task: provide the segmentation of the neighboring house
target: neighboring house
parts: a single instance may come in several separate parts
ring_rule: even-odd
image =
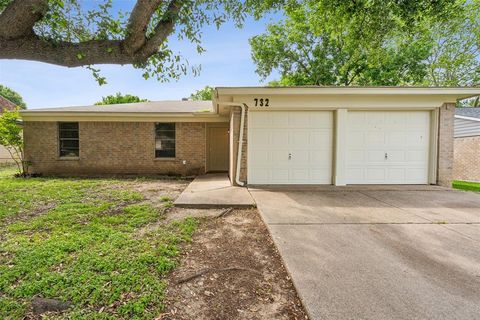
[[[454,179],[473,181],[480,181],[480,108],[457,108],[455,114],[454,139]]]
[[[0,114],[1,114],[6,110],[12,110],[16,108],[16,105],[12,102],[7,99],[3,98],[5,97],[0,96]],[[12,163],[14,162],[10,154],[5,147],[0,145],[0,164],[8,163]]]
[[[31,172],[58,175],[134,174],[174,174],[191,175],[223,171],[228,172],[233,184],[265,185],[274,184],[437,184],[449,186],[452,178],[453,156],[453,126],[456,100],[480,94],[480,88],[345,87],[244,87],[240,88],[216,88],[213,102],[179,101],[149,102],[132,104],[59,108],[22,111],[26,159],[32,163]]]

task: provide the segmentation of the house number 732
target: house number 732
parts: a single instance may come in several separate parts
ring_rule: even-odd
[[[269,105],[269,99],[267,98],[254,98],[255,107],[268,107]]]

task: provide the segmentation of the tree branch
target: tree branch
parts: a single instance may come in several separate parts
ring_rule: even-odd
[[[33,3],[48,3],[48,0],[15,0],[0,16],[0,59],[17,59],[39,61],[67,67],[74,67],[98,64],[136,64],[146,62],[148,58],[158,52],[160,46],[173,31],[183,4],[184,0],[171,0],[164,14],[155,27],[151,36],[147,38],[145,33],[152,16],[163,0],[139,0],[131,14],[128,27],[129,31],[128,36],[123,40],[91,40],[77,43],[71,42],[55,42],[49,39],[43,39],[34,34],[32,28],[36,21],[42,17],[38,11],[32,12]],[[12,15],[22,16],[21,22],[11,23],[15,25],[15,30],[2,28],[2,23],[6,23],[14,17],[7,11],[13,8],[19,11]],[[23,19],[23,15],[28,17]]]
[[[141,49],[139,52],[142,57],[147,58],[153,53],[151,52],[156,52],[160,46],[171,33],[173,32],[175,24],[178,18],[178,15],[183,5],[184,0],[171,0],[165,13],[163,17],[157,24],[152,35]]]
[[[146,34],[148,25],[155,11],[158,7],[163,1],[161,0],[138,0],[130,15],[129,20],[127,27],[127,36],[124,42],[126,50],[130,53],[134,53],[145,44],[146,40]]]
[[[63,42],[55,43],[41,39],[35,36],[29,36],[21,38],[9,40],[0,39],[0,58],[5,59],[18,59],[39,61],[69,67],[75,67],[96,64],[130,64],[138,62],[135,56],[128,54],[123,50],[121,41],[115,40],[94,40],[78,43]]]
[[[33,27],[37,21],[39,21],[44,15],[48,9],[48,0],[15,0],[11,3],[10,3],[0,15],[0,38],[11,39],[33,34]]]

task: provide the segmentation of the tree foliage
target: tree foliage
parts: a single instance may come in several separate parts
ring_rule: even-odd
[[[176,79],[190,71],[198,73],[198,66],[192,66],[178,53],[173,52],[168,44],[168,40],[173,34],[179,39],[196,45],[198,53],[205,51],[201,45],[202,27],[207,24],[214,24],[218,27],[227,19],[233,20],[238,26],[242,24],[246,15],[251,14],[258,18],[263,12],[281,4],[282,0],[167,0],[137,0],[130,11],[122,11],[114,6],[120,3],[109,0],[90,1],[72,0],[0,0],[0,58],[34,60],[68,67],[87,66],[102,85],[106,81],[93,65],[104,64],[131,64],[136,68],[143,69],[144,78],[154,77],[162,81]]]
[[[149,100],[145,99],[142,99],[137,96],[126,94],[124,95],[120,93],[116,93],[115,95],[109,95],[104,97],[103,96],[101,101],[96,102],[95,105],[102,105],[119,104],[132,103],[145,102]]]
[[[432,49],[426,63],[428,72],[425,84],[439,86],[469,86],[480,85],[480,0],[469,0],[463,5],[461,9],[451,13],[451,17],[446,21],[440,22],[433,20],[429,21],[427,26],[429,37],[433,44]]]
[[[22,129],[18,124],[20,117],[18,110],[5,110],[0,116],[0,145],[4,146],[10,154],[12,158],[15,162],[17,166],[20,175],[26,175],[28,172],[28,162],[24,160],[23,141]]]
[[[301,4],[286,6],[286,20],[269,25],[266,32],[250,39],[253,59],[257,66],[257,73],[264,79],[275,71],[280,72],[280,79],[270,84],[275,85],[415,85],[419,84],[450,85],[469,85],[478,82],[478,18],[478,0],[474,0],[463,3],[453,0],[432,1],[428,0],[410,1],[387,0],[377,1],[305,0]],[[445,43],[449,43],[452,48],[445,47]],[[471,36],[477,31],[477,37]],[[469,26],[475,25],[473,31]],[[442,29],[443,24],[449,26]]]
[[[26,109],[26,104],[23,99],[21,95],[16,92],[8,87],[1,85],[0,86],[0,96],[1,96],[10,101],[20,108],[22,109]]]
[[[195,101],[205,101],[212,100],[213,98],[214,88],[209,86],[206,86],[202,89],[198,90],[190,95],[190,99],[194,100]]]

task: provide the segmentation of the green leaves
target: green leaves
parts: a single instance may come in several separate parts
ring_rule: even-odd
[[[194,100],[195,101],[205,101],[212,100],[213,98],[214,88],[209,86],[206,86],[202,89],[198,90],[190,95],[190,99]]]
[[[26,104],[20,94],[19,94],[13,90],[8,87],[1,85],[0,86],[0,96],[1,96],[10,101],[22,109],[26,109]]]
[[[95,105],[100,105],[119,104],[130,103],[145,102],[149,100],[145,99],[141,99],[137,96],[132,95],[128,94],[123,95],[120,93],[115,94],[117,95],[111,95],[104,97],[103,97],[101,101],[95,103]]]
[[[331,1],[319,1],[307,0],[294,5],[290,4],[285,10],[287,17],[284,21],[269,25],[266,32],[250,39],[253,59],[257,66],[256,72],[264,79],[275,71],[280,72],[281,78],[275,85],[400,85],[433,84],[428,78],[430,65],[429,61],[441,37],[433,35],[455,21],[466,21],[461,12],[470,12],[479,19],[479,8],[469,8],[480,1],[474,0],[466,7],[459,7],[457,1],[449,0],[438,1],[434,4],[427,0],[410,2],[390,0],[382,1],[372,1],[362,0],[353,2],[337,0]],[[461,67],[467,63],[478,65],[478,53],[460,61],[461,57],[457,57],[455,63],[452,58],[445,62],[440,61],[439,71],[456,68],[466,74]],[[452,32],[445,37],[454,47],[458,33]],[[448,52],[457,52],[449,47]],[[467,77],[475,78],[471,72]]]
[[[148,22],[144,37],[148,40],[155,38],[157,32],[161,34],[160,38],[165,38],[158,46],[157,51],[152,52],[152,48],[148,48],[148,52],[128,61],[136,68],[144,70],[143,74],[144,79],[154,78],[163,82],[171,80],[176,80],[188,73],[198,75],[200,71],[200,66],[193,66],[178,53],[172,51],[168,45],[168,36],[174,36],[181,40],[192,44],[200,55],[205,51],[202,45],[202,30],[205,25],[213,24],[218,28],[227,20],[233,21],[238,27],[242,26],[244,20],[247,15],[252,15],[258,18],[267,11],[280,8],[286,2],[296,2],[292,0],[250,0],[246,1],[236,0],[185,0],[179,2],[181,8],[178,12],[171,9],[170,1],[161,1],[152,18]],[[105,40],[122,41],[126,36],[130,13],[116,9],[112,0],[102,0],[88,3],[78,0],[49,0],[49,9],[41,20],[35,24],[34,31],[40,38],[58,48],[65,44],[79,44],[88,42]],[[93,48],[76,55],[77,60],[75,66],[92,64],[85,57],[93,61],[98,52]],[[115,63],[119,55],[124,54],[120,45],[118,49],[107,48],[107,53],[112,53],[110,62]],[[89,66],[95,79],[101,85],[106,83],[106,79]],[[0,10],[7,5],[9,0],[0,0]],[[109,63],[108,58],[102,58],[100,63]],[[135,53],[142,52],[142,48],[135,48]],[[132,1],[131,9],[136,4]],[[150,15],[145,15],[146,20]]]
[[[21,147],[23,144],[22,131],[21,127],[16,123],[20,120],[20,116],[18,111],[10,111],[6,110],[0,117],[0,145],[7,147]]]

